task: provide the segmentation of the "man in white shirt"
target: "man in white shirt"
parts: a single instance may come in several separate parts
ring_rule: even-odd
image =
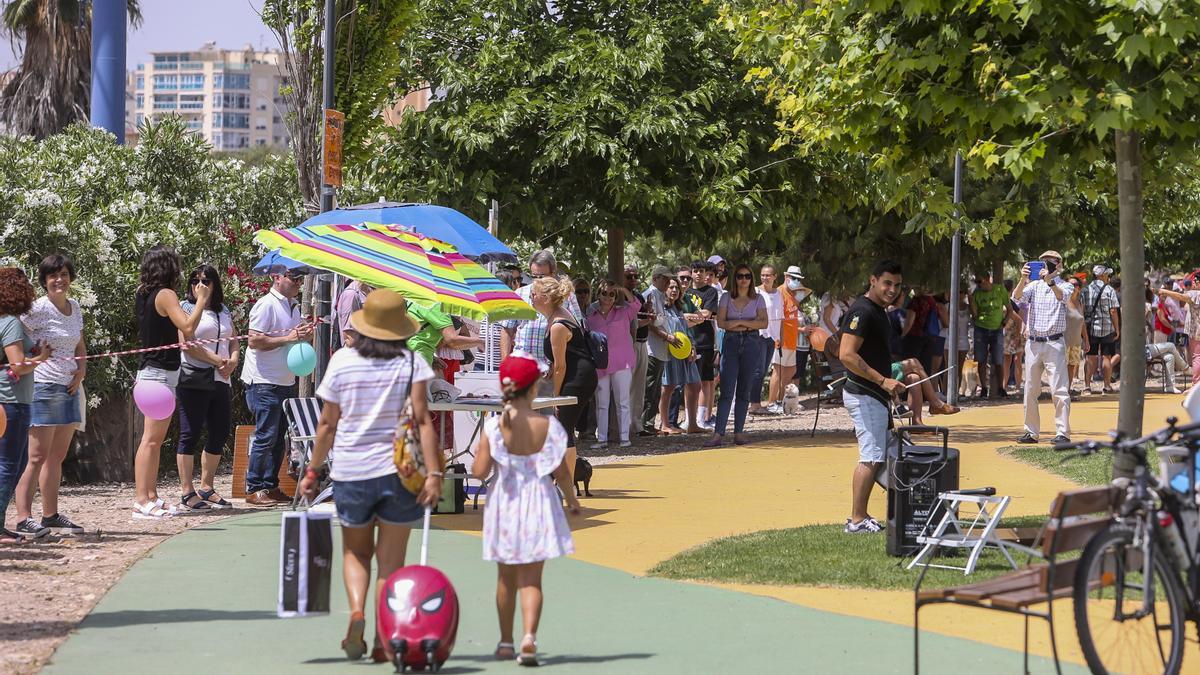
[[[755,379],[759,386],[751,388],[749,414],[757,415],[772,414],[782,414],[782,407],[763,407],[762,402],[762,381],[770,373],[776,345],[780,337],[780,329],[783,316],[783,307],[779,289],[776,284],[777,274],[775,268],[768,263],[760,269],[761,284],[756,291],[762,296],[766,309],[768,322],[766,328],[759,331],[762,342],[760,349],[762,353],[758,375]]]
[[[1052,249],[1038,256],[1043,263],[1038,272],[1038,279],[1031,282],[1031,268],[1029,263],[1023,266],[1021,278],[1011,294],[1012,300],[1028,305],[1026,329],[1024,400],[1025,413],[1024,434],[1018,439],[1018,443],[1037,444],[1040,431],[1040,416],[1038,404],[1043,372],[1048,370],[1055,409],[1055,422],[1056,434],[1051,443],[1069,443],[1070,398],[1066,359],[1066,305],[1074,290],[1072,285],[1059,277],[1062,267],[1062,256]]]
[[[283,419],[283,401],[296,396],[296,377],[287,366],[287,353],[291,344],[312,339],[313,331],[311,324],[302,323],[299,308],[294,301],[303,283],[303,274],[289,272],[285,274],[272,274],[273,285],[267,294],[258,299],[250,312],[248,346],[241,379],[246,385],[246,402],[255,420],[255,431],[250,446],[246,477],[246,504],[267,507],[292,500],[278,488],[278,474],[284,455],[286,426]]]

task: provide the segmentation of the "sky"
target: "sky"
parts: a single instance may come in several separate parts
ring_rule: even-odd
[[[199,49],[205,42],[215,41],[220,49],[239,49],[249,43],[260,49],[266,47],[277,48],[278,44],[271,32],[263,24],[258,14],[263,0],[140,0],[143,21],[139,29],[129,31],[127,47],[127,68],[132,71],[138,63],[148,62],[151,51],[178,51]],[[0,71],[8,70],[19,64],[19,58],[13,54],[6,38],[0,41]]]

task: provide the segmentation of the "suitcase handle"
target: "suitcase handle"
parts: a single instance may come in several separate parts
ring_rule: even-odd
[[[897,433],[922,434],[936,435],[941,434],[943,443],[941,455],[941,461],[948,461],[948,440],[949,430],[947,427],[937,426],[915,425],[906,425],[897,428]]]
[[[428,558],[428,549],[429,535],[431,523],[432,506],[428,505],[424,507],[423,527],[421,547],[420,565],[426,566]]]

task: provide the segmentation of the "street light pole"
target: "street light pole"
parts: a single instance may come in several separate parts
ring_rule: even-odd
[[[960,152],[955,152],[953,198],[955,204],[954,215],[956,221],[952,242],[949,311],[949,346],[947,352],[950,356],[951,362],[946,364],[949,369],[947,380],[947,399],[952,406],[958,403],[958,385],[960,374],[957,369],[958,357],[957,345],[959,337],[958,332],[959,324],[958,320],[959,306],[961,251],[961,229],[957,221],[961,214],[963,169],[963,160]]]
[[[320,383],[327,366],[335,328],[333,321],[333,309],[339,289],[337,283],[331,283],[320,276],[311,274],[306,277],[305,286],[306,297],[311,299],[312,315],[328,319],[326,323],[318,324],[315,331],[315,350],[317,354],[317,367],[311,377],[313,383]],[[324,14],[322,100],[322,112],[320,118],[322,141],[327,131],[326,112],[334,108],[335,88],[335,69],[336,23],[335,0],[325,0]],[[327,182],[325,173],[327,143],[322,142],[320,211],[324,213],[334,208],[334,187]],[[303,378],[302,388],[309,386],[309,378]]]
[[[127,39],[127,0],[95,0],[92,9],[92,64],[90,110],[91,126],[103,128],[114,134],[118,144],[125,144],[126,49]]]

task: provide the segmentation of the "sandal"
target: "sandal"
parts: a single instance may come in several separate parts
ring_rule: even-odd
[[[163,508],[161,500],[140,504],[136,500],[133,504],[131,517],[136,520],[160,520],[164,518],[173,517],[176,513]]]
[[[365,630],[365,616],[360,612],[354,612],[351,616],[350,622],[345,639],[341,642],[341,646],[348,660],[355,661],[361,660],[367,651],[367,646],[363,638]]]
[[[209,503],[198,495],[196,491],[192,491],[182,496],[180,503],[180,509],[183,513],[207,511],[211,509]],[[198,502],[194,504],[188,503],[194,498]]]
[[[724,436],[715,433],[712,437],[703,444],[703,447],[721,447],[724,443]]]
[[[16,533],[5,528],[0,528],[0,545],[10,545],[14,546],[26,543],[25,539]]]
[[[513,660],[516,656],[516,651],[514,643],[510,642],[498,642],[494,654],[496,660],[504,661]]]
[[[523,639],[520,652],[517,656],[517,663],[522,666],[535,667],[539,665],[537,658],[537,643],[534,634],[526,634]],[[527,646],[532,647],[531,651],[526,650]]]
[[[197,492],[200,498],[206,501],[212,509],[232,509],[234,505],[218,495],[217,495],[215,488],[207,490],[202,489]]]
[[[960,409],[956,406],[949,404],[943,404],[942,406],[935,408],[931,407],[929,411],[931,415],[952,415],[960,412]]]

